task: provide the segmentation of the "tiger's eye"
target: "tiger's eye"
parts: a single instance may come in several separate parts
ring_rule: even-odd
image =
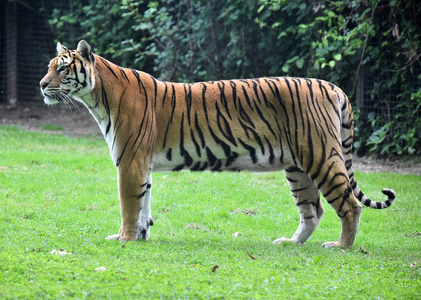
[[[57,72],[59,73],[63,73],[67,70],[67,66],[65,65],[58,67]]]

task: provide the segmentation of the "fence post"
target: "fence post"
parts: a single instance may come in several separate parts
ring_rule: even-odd
[[[357,76],[356,92],[357,108],[361,110],[364,106],[364,68],[362,65]]]
[[[7,1],[6,8],[4,12],[6,24],[6,45],[5,49],[6,53],[6,103],[9,108],[16,108],[18,100],[18,82],[17,43],[17,15],[16,1]]]

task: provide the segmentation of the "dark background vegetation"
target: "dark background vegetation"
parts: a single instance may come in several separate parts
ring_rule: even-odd
[[[18,82],[23,86],[25,76],[36,61],[34,84],[30,84],[18,100],[31,100],[40,96],[29,92],[38,89],[37,83],[45,72],[49,59],[55,55],[55,42],[59,41],[73,49],[80,39],[87,39],[96,53],[120,65],[146,71],[159,79],[186,82],[266,76],[301,76],[322,78],[340,86],[348,95],[353,103],[356,122],[355,150],[360,154],[395,156],[421,156],[421,3],[417,0],[298,1],[276,0],[169,0],[149,1],[107,0],[59,1],[10,1],[2,0],[1,7],[6,14],[1,26],[1,74],[2,102],[8,102],[5,66],[9,56],[4,55],[10,42],[11,10],[16,13],[18,68]]]

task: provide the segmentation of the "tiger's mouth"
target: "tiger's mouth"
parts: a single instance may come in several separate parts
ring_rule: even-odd
[[[65,90],[60,87],[46,87],[45,89],[41,88],[41,92],[44,97],[44,102],[49,105],[51,105],[59,103],[70,104],[74,104],[74,103],[73,99],[69,96],[69,91]]]

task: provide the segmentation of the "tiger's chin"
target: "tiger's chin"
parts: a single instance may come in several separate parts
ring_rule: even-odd
[[[50,97],[46,95],[44,95],[44,102],[48,105],[52,105],[60,103],[61,102],[56,99],[51,97]]]

